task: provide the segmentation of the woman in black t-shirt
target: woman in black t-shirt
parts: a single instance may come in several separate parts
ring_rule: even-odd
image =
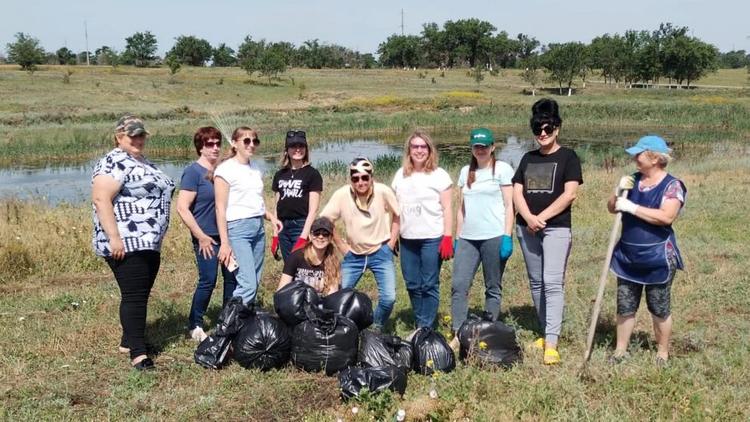
[[[312,224],[310,231],[310,241],[303,247],[291,253],[285,262],[282,276],[277,291],[294,280],[302,281],[316,289],[321,295],[326,296],[339,290],[340,278],[340,263],[335,246],[332,241],[333,223],[325,217],[317,218]]]
[[[309,236],[311,225],[318,210],[323,183],[320,173],[310,165],[310,156],[305,131],[293,130],[286,133],[285,148],[282,155],[281,168],[275,173],[272,184],[272,189],[275,193],[276,209],[276,216],[283,223],[283,228],[277,237],[273,238],[271,249],[277,260],[280,246],[282,258],[286,261],[291,252],[304,246]]]
[[[543,336],[534,342],[534,346],[545,349],[543,361],[547,365],[560,363],[560,356],[557,347],[563,315],[564,301],[564,277],[571,245],[571,204],[575,199],[578,186],[583,183],[580,162],[574,150],[559,145],[558,138],[562,122],[557,103],[550,99],[540,99],[532,107],[531,129],[540,148],[524,155],[513,178],[513,201],[518,212],[516,230],[528,273],[531,293]]]

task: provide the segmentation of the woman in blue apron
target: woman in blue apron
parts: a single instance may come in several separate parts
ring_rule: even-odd
[[[672,226],[685,203],[687,190],[682,181],[667,173],[666,166],[671,159],[666,142],[661,137],[650,135],[640,139],[636,145],[625,150],[632,156],[638,171],[632,175],[622,177],[615,193],[608,201],[608,208],[611,213],[622,212],[622,234],[612,256],[611,271],[618,277],[617,306],[617,335],[616,348],[611,360],[617,363],[628,356],[627,347],[636,322],[635,316],[645,286],[646,302],[652,318],[657,347],[656,363],[660,366],[666,365],[669,355],[669,344],[672,328],[672,320],[670,308],[670,288],[677,269],[683,269],[683,263]],[[626,197],[619,197],[624,190],[628,191]]]

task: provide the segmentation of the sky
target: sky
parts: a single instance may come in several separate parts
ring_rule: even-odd
[[[5,54],[5,45],[15,40],[14,33],[23,32],[39,39],[45,49],[53,52],[64,45],[75,52],[85,51],[84,20],[88,31],[88,45],[90,52],[105,44],[121,52],[125,46],[125,38],[139,31],[150,31],[157,37],[160,56],[169,50],[179,35],[193,35],[208,40],[214,47],[222,42],[235,49],[248,34],[255,40],[286,41],[299,45],[306,40],[317,39],[321,42],[334,43],[365,53],[376,53],[378,45],[393,34],[400,34],[403,11],[404,34],[419,35],[424,23],[435,22],[442,26],[445,21],[475,17],[489,22],[513,36],[519,33],[531,35],[543,44],[573,41],[590,42],[592,38],[607,33],[623,33],[628,29],[655,31],[662,21],[689,27],[692,35],[716,46],[721,51],[744,49],[750,51],[750,0],[633,0],[621,2],[586,0],[460,1],[424,0],[403,1],[381,0],[364,2],[355,0],[274,0],[270,1],[212,0],[133,0],[123,1],[101,0],[1,0],[0,5],[0,54]]]

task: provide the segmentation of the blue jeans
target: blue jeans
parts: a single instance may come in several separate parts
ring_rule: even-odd
[[[284,261],[286,261],[287,257],[291,254],[291,250],[301,234],[304,227],[305,219],[292,219],[288,220],[282,220],[283,228],[279,235],[279,244],[281,253]]]
[[[214,256],[207,259],[200,253],[199,246],[197,239],[193,238],[193,245],[198,272],[198,280],[192,301],[189,318],[189,330],[203,326],[203,317],[209,305],[210,301],[216,282],[219,264],[218,259],[218,252],[220,244],[219,235],[211,237],[218,243],[213,246]],[[223,296],[222,307],[226,304],[231,297],[236,287],[237,282],[234,274],[228,271],[225,266],[221,265],[221,269],[223,278]]]
[[[378,302],[373,316],[375,326],[382,329],[387,321],[393,309],[396,297],[395,288],[395,268],[393,260],[394,253],[385,242],[376,252],[368,255],[359,255],[349,252],[344,256],[341,266],[342,288],[355,288],[366,269],[370,269],[375,277],[378,288]]]
[[[237,285],[232,296],[241,296],[245,305],[254,303],[261,278],[265,252],[265,233],[262,217],[253,217],[228,222],[228,235],[230,244],[239,266],[236,275]]]
[[[439,247],[442,237],[431,239],[406,239],[402,237],[400,241],[400,259],[402,273],[413,309],[416,328],[433,327],[436,318],[440,300],[439,287],[439,275],[442,262],[439,256]]]
[[[468,301],[471,285],[481,261],[485,287],[485,304],[484,309],[492,314],[493,320],[497,320],[500,312],[502,295],[502,278],[507,260],[501,260],[499,254],[501,236],[483,240],[470,240],[458,238],[454,259],[452,278],[452,292],[451,307],[453,328],[456,332],[467,318],[469,306]]]

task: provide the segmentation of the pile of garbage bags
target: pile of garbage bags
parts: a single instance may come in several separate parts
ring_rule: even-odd
[[[342,399],[346,400],[360,394],[363,389],[373,393],[388,390],[401,394],[405,392],[409,370],[425,375],[455,370],[457,358],[442,333],[430,328],[421,328],[415,331],[410,341],[366,329],[373,323],[373,303],[364,293],[348,288],[323,298],[303,282],[292,282],[274,294],[274,306],[277,315],[244,305],[239,297],[232,298],[220,313],[217,325],[210,336],[198,345],[194,355],[196,363],[207,368],[219,369],[233,359],[244,368],[266,371],[281,368],[291,361],[294,366],[308,372],[323,372],[329,376],[338,375]],[[521,350],[517,343],[515,330],[499,321],[493,321],[491,315],[470,315],[457,334],[460,344],[459,359],[507,367],[521,360]]]

